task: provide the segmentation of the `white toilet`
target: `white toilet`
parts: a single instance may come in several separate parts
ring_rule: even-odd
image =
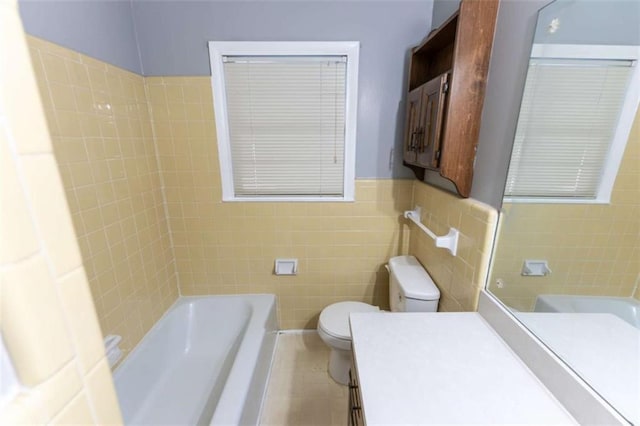
[[[415,257],[411,256],[400,256],[389,259],[388,268],[390,275],[389,289],[390,307],[392,312],[436,312],[440,296],[439,291],[432,279]],[[378,307],[360,302],[340,302],[328,306],[321,312],[317,329],[321,338],[331,349],[329,365],[329,374],[337,382],[344,385],[348,384],[348,375],[351,364],[351,336],[349,320],[349,315],[353,313],[372,312],[379,311]]]

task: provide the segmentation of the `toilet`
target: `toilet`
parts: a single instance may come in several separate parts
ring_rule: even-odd
[[[414,256],[398,256],[390,259],[387,266],[390,275],[389,288],[389,303],[392,312],[436,312],[440,296],[440,292],[430,276]],[[324,308],[320,315],[317,330],[321,338],[331,349],[329,364],[329,374],[337,382],[344,385],[348,384],[352,356],[351,351],[351,336],[349,318],[351,313],[379,312],[379,307],[360,302],[347,301],[333,304]]]

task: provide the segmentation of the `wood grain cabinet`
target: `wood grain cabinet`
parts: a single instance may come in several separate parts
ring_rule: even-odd
[[[407,99],[408,106],[407,115],[407,125],[406,146],[404,152],[404,161],[408,164],[423,168],[432,168],[437,169],[441,152],[440,147],[442,129],[445,107],[446,94],[448,90],[448,79],[449,73],[445,73],[409,92]]]
[[[414,171],[418,179],[423,180],[427,170],[438,173],[452,182],[460,196],[468,197],[470,193],[489,63],[499,0],[462,0],[459,9],[437,29],[431,32],[421,44],[412,49],[409,71],[405,138],[403,152],[404,164]]]
[[[358,377],[353,367],[349,372],[349,411],[348,426],[364,426],[365,424],[362,408],[361,398]]]

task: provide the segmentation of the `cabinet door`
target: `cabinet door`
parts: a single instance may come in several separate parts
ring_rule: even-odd
[[[417,164],[417,146],[418,130],[421,125],[421,107],[422,89],[420,86],[409,93],[407,99],[407,112],[405,142],[403,152],[403,159],[406,163],[413,164]]]
[[[349,411],[348,426],[364,426],[364,418],[362,410],[361,394],[359,388],[359,383],[357,378],[357,374],[352,367],[349,371]]]
[[[422,88],[420,107],[420,124],[417,130],[417,149],[416,147],[417,164],[423,167],[437,169],[439,165],[440,153],[440,144],[442,137],[443,119],[444,121],[446,93],[448,86],[448,74],[445,73],[424,84]]]

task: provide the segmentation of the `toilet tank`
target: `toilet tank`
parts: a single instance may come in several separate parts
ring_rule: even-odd
[[[390,307],[392,312],[436,312],[440,296],[440,292],[430,276],[414,256],[398,256],[390,259],[388,263],[390,276],[389,289]]]

